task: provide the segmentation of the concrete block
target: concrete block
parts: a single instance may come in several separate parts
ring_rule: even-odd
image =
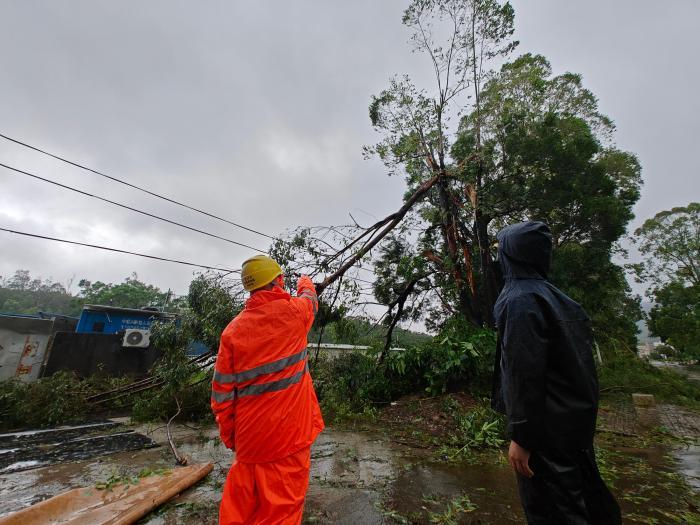
[[[651,407],[655,406],[655,400],[653,395],[650,394],[634,393],[632,395],[633,404],[637,407]]]

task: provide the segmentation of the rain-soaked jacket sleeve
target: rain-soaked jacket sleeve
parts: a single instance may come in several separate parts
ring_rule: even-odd
[[[308,276],[302,275],[297,282],[297,299],[302,299],[297,301],[300,307],[305,323],[306,329],[308,332],[313,324],[314,318],[318,310],[318,299],[314,284]]]
[[[546,384],[545,375],[549,343],[546,319],[534,296],[515,298],[508,306],[504,324],[500,327],[501,347],[501,366],[503,394],[508,422],[508,429],[511,439],[527,450],[537,450],[542,441],[545,429],[544,424]]]
[[[226,333],[224,332],[220,344],[213,376],[211,399],[211,404],[222,441],[227,448],[234,449],[236,399],[235,394],[236,385],[233,370],[233,350],[226,340]]]

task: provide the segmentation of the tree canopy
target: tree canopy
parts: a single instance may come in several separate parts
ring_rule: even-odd
[[[162,291],[157,287],[144,283],[138,279],[138,275],[134,272],[121,283],[104,283],[100,281],[93,282],[83,279],[79,281],[80,296],[86,304],[94,304],[114,306],[128,308],[141,308],[150,306],[165,307],[171,298],[171,293]]]
[[[381,159],[389,176],[402,176],[406,184],[403,207],[367,228],[354,224],[335,227],[299,229],[272,249],[292,273],[312,269],[315,274],[326,273],[322,287],[334,282],[330,302],[352,311],[354,307],[383,305],[389,346],[393,328],[403,322],[421,320],[432,331],[439,331],[453,318],[465,319],[475,329],[494,326],[492,310],[502,282],[495,258],[495,234],[506,224],[526,220],[543,220],[552,228],[554,245],[552,280],[577,300],[592,314],[598,337],[635,346],[635,321],[641,317],[638,300],[632,296],[622,268],[613,262],[613,256],[622,253],[617,245],[633,216],[632,208],[640,196],[641,168],[635,155],[615,148],[613,120],[600,112],[597,99],[577,73],[554,74],[546,57],[528,53],[512,58],[518,43],[513,39],[515,19],[511,4],[494,0],[413,0],[404,13],[403,22],[411,32],[411,49],[423,56],[433,79],[432,86],[420,87],[407,75],[392,77],[386,88],[370,99],[369,119],[378,135],[377,143],[364,147],[364,155]],[[371,284],[360,269],[373,271],[375,279]]]
[[[184,306],[184,299],[174,298],[169,291],[165,292],[153,285],[140,281],[136,273],[133,273],[121,283],[104,283],[100,281],[93,282],[83,279],[78,282],[79,292],[74,295],[68,291],[69,285],[65,286],[50,279],[33,278],[28,270],[18,270],[10,277],[4,278],[0,277],[0,312],[18,314],[35,314],[42,312],[75,316],[79,315],[84,304],[96,304],[127,308],[140,308],[152,306],[174,310]]]
[[[77,315],[80,311],[81,305],[74,296],[69,293],[63,284],[48,279],[32,278],[29,271],[19,269],[11,277],[5,278],[0,277],[0,312],[15,314],[35,314],[39,312],[56,313],[66,315]]]
[[[451,315],[462,315],[478,326],[492,325],[492,308],[498,291],[498,273],[492,259],[495,233],[506,224],[524,220],[543,220],[553,229],[555,254],[552,278],[596,315],[598,328],[617,326],[616,335],[633,344],[634,320],[640,313],[630,295],[623,271],[610,260],[632,216],[632,207],[639,197],[642,170],[635,155],[614,148],[612,120],[599,112],[597,98],[583,86],[582,76],[572,73],[553,75],[549,62],[541,55],[526,54],[502,65],[498,71],[488,69],[494,58],[508,56],[517,44],[511,41],[514,19],[509,3],[475,2],[412,2],[403,21],[414,30],[413,45],[429,57],[436,83],[434,90],[419,90],[407,76],[395,80],[370,103],[370,119],[383,139],[365,152],[378,155],[385,163],[390,174],[404,173],[409,191],[436,174],[441,178],[398,235],[403,242],[381,250],[377,266],[393,269],[382,274],[375,289],[379,300],[394,309],[398,299],[408,291],[405,303],[431,289],[438,300],[417,302],[435,328]],[[448,46],[437,45],[435,31],[447,21]],[[405,319],[419,315],[414,305],[401,314]],[[458,126],[449,125],[458,116]]]
[[[648,294],[654,303],[649,315],[649,326],[651,333],[676,348],[682,356],[700,358],[700,203],[693,202],[684,207],[677,207],[670,210],[660,212],[646,221],[635,232],[636,244],[646,260],[635,267],[639,281],[648,281],[651,285]]]

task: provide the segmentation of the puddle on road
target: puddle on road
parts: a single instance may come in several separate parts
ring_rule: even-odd
[[[509,524],[523,523],[514,476],[499,452],[484,453],[470,463],[439,463],[428,461],[427,452],[394,443],[381,433],[342,431],[328,428],[312,447],[312,468],[304,524],[353,524],[374,525],[397,523],[427,523],[427,512],[439,514],[445,511],[450,501],[465,494],[477,508],[472,512],[458,515],[457,523]],[[684,503],[673,496],[683,484],[671,468],[696,477],[699,472],[700,451],[697,446],[675,451],[676,463],[670,450],[659,445],[629,448],[606,436],[602,438],[602,469],[614,479],[614,490],[631,523],[643,523],[644,516],[654,516],[664,524],[663,511],[678,511]],[[173,468],[173,458],[166,445],[159,448],[117,453],[95,459],[61,463],[43,468],[0,476],[0,516],[72,488],[93,485],[114,475],[134,476],[143,468]],[[192,463],[211,462],[216,466],[209,477],[140,522],[147,525],[215,524],[222,487],[234,455],[220,444],[216,427],[192,428],[178,426],[173,433],[179,452],[189,457]],[[146,426],[134,428],[162,445],[166,442],[165,429]]]
[[[428,463],[415,465],[403,471],[393,487],[389,497],[389,507],[412,523],[428,523],[428,512],[438,515],[444,513],[449,502],[465,496],[476,506],[475,510],[462,516],[466,523],[490,523],[507,524],[524,522],[517,492],[516,481],[509,466],[494,462],[490,459],[483,463],[475,464],[460,464]]]
[[[694,444],[673,450],[673,456],[678,460],[678,470],[687,480],[690,485],[700,492],[700,445]]]
[[[381,504],[388,487],[396,478],[400,469],[406,462],[401,450],[393,447],[381,434],[346,432],[327,429],[319,437],[312,449],[312,463],[309,488],[306,505],[304,523],[329,523],[353,525],[357,524],[378,525],[385,522]]]

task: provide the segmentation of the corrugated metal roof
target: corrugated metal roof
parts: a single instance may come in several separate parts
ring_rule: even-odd
[[[102,311],[110,313],[126,313],[134,315],[164,317],[174,317],[176,314],[154,310],[143,309],[127,308],[117,307],[105,305],[86,305],[83,306],[83,310],[94,311]]]

